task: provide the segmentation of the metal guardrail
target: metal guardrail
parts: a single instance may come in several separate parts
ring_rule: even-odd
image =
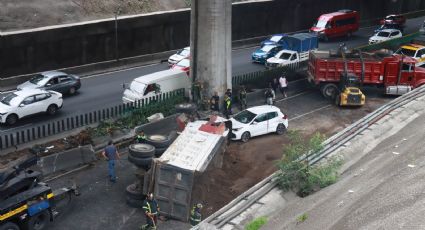
[[[137,101],[135,103],[121,104],[100,109],[90,112],[71,115],[64,118],[41,124],[34,127],[27,127],[21,128],[11,131],[7,131],[3,134],[0,134],[0,150],[10,148],[18,145],[28,143],[43,138],[59,134],[66,131],[70,131],[79,128],[98,123],[99,122],[110,119],[114,119],[122,117],[132,109],[137,108],[145,108],[154,103],[152,102],[161,103],[166,103],[167,100],[176,97],[184,97],[184,89],[178,89],[178,90],[161,94],[156,96]]]
[[[299,160],[308,160],[309,165],[313,165],[325,158],[369,127],[394,110],[420,97],[425,96],[425,85],[397,98],[364,117],[346,128],[340,132],[327,139],[323,144],[324,148],[317,153],[307,155]],[[249,208],[253,204],[263,197],[274,188],[278,186],[278,181],[276,177],[278,173],[277,171],[254,186],[242,194],[225,206],[204,220],[201,224],[206,223],[219,229],[227,224],[231,224],[231,220]],[[199,224],[191,229],[196,230],[200,229]]]

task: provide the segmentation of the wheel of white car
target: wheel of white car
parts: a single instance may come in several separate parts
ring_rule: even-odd
[[[56,105],[52,104],[47,108],[47,113],[50,115],[55,115],[57,112],[58,107]]]
[[[246,143],[247,142],[248,142],[251,136],[249,132],[247,131],[243,133],[241,137],[241,141]]]
[[[279,135],[281,135],[285,133],[286,129],[285,125],[284,124],[280,124],[277,126],[276,133]]]
[[[10,114],[6,119],[6,123],[9,125],[14,125],[18,120],[18,116],[15,114]]]

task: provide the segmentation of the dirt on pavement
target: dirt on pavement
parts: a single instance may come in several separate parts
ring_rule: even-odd
[[[289,141],[286,135],[279,136],[275,134],[271,134],[251,139],[248,143],[237,142],[233,142],[228,146],[224,156],[222,169],[210,167],[201,177],[197,179],[193,193],[196,202],[203,202],[204,206],[204,214],[208,216],[221,208],[239,195],[277,170],[276,163],[282,155],[283,146]],[[379,107],[389,99],[377,98],[369,98],[365,106],[358,108],[342,108],[331,105],[318,112],[307,115],[301,119],[289,120],[289,128],[292,130],[299,130],[307,140],[314,133],[319,132],[329,137],[353,123]]]

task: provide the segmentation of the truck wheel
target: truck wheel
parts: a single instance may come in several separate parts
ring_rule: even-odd
[[[48,211],[46,210],[43,211],[31,217],[30,218],[28,222],[28,230],[41,230],[45,229],[48,224],[50,220],[50,215]]]
[[[155,157],[159,158],[159,156],[160,158],[162,154],[166,151],[168,147],[164,147],[166,148],[156,148],[155,151]]]
[[[146,139],[146,143],[154,146],[157,148],[164,148],[168,147],[171,143],[172,141],[170,138],[170,136],[164,135],[155,134],[153,135],[148,135]]]
[[[145,198],[145,195],[144,197],[142,190],[138,189],[136,186],[136,184],[131,184],[126,187],[126,193],[127,197],[132,199],[135,200],[142,200],[142,202]]]
[[[322,93],[323,96],[327,99],[334,99],[336,96],[336,92],[337,94],[338,89],[336,85],[332,83],[328,83],[328,84],[323,85],[321,89]]]
[[[10,222],[6,222],[6,223],[0,226],[0,230],[20,230],[19,226],[14,223]]]
[[[150,158],[154,156],[155,152],[155,147],[149,144],[143,144],[139,143],[137,144],[133,144],[129,146],[129,155],[130,155],[135,158]]]
[[[152,158],[140,158],[134,157],[131,155],[128,156],[128,161],[134,164],[135,166],[144,168],[148,168],[150,167],[152,162]]]

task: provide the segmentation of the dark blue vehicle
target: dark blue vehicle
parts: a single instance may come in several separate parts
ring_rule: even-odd
[[[258,49],[252,53],[252,61],[255,62],[263,64],[265,64],[266,60],[271,57],[272,57],[278,52],[283,49],[283,47],[279,45],[266,45]]]
[[[378,28],[374,30],[374,34],[375,34],[381,31],[381,30],[388,29],[395,29],[400,30],[403,34],[403,31],[404,27],[398,24],[395,24],[391,23],[389,24],[384,24],[379,27]]]
[[[275,34],[273,35],[268,39],[261,42],[261,47],[262,47],[266,45],[272,45],[281,44],[283,42],[283,38],[287,36],[286,34]]]

